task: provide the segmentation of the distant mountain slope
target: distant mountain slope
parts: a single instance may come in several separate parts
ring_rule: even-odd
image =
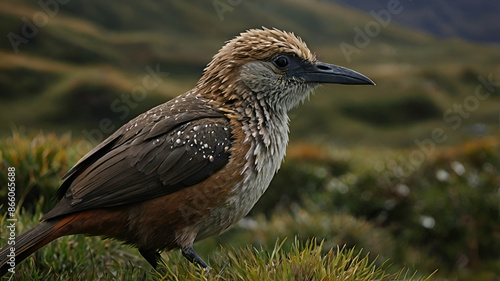
[[[400,14],[394,15],[393,19],[397,22],[409,27],[423,30],[441,37],[459,37],[472,41],[494,43],[500,43],[500,1],[484,0],[474,0],[476,1],[465,0],[418,1],[401,0],[400,2],[404,9]],[[388,0],[329,0],[333,2],[339,3],[365,11],[379,11],[382,9],[387,9]]]
[[[350,144],[363,143],[411,145],[416,137],[427,137],[427,132],[444,121],[440,114],[475,91],[478,75],[497,74],[500,54],[497,50],[458,40],[439,40],[425,33],[392,24],[366,32],[373,17],[358,10],[326,1],[304,0],[249,1],[217,0],[147,0],[141,1],[123,0],[51,1],[17,0],[0,2],[0,120],[4,120],[0,134],[9,133],[9,125],[62,131],[71,130],[77,135],[93,132],[103,137],[113,132],[106,125],[110,119],[114,129],[147,109],[182,93],[191,88],[201,75],[204,67],[225,42],[248,28],[273,27],[294,32],[303,38],[321,60],[355,69],[367,75],[377,83],[376,87],[344,87],[339,85],[322,87],[310,103],[292,112],[292,139],[310,138]],[[492,98],[467,119],[461,129],[450,133],[450,140],[469,135],[467,127],[479,122],[486,123],[485,132],[498,131],[497,114],[500,102]],[[160,73],[157,86],[138,96],[136,90],[143,87],[144,77],[154,72]],[[409,132],[405,129],[411,125],[418,128]],[[47,6],[40,3],[68,3]],[[131,103],[126,99],[135,96]]]

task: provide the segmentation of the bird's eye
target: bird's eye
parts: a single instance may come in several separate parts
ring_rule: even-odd
[[[274,58],[273,62],[276,66],[280,68],[284,68],[284,67],[288,66],[289,62],[289,61],[288,57],[284,55],[281,55]]]

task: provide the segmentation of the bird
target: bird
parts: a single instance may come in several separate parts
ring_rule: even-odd
[[[273,28],[262,27],[245,31],[227,42],[213,57],[204,70],[200,79],[191,90],[141,114],[124,125],[85,155],[67,172],[56,194],[59,201],[41,219],[38,225],[17,237],[15,247],[15,262],[19,263],[40,248],[61,236],[80,234],[116,239],[138,248],[139,252],[155,269],[161,259],[160,252],[179,249],[187,260],[204,268],[209,266],[194,250],[193,244],[208,237],[221,234],[245,216],[265,192],[284,159],[289,136],[289,110],[302,103],[316,87],[326,83],[353,85],[376,85],[369,78],[353,70],[319,61],[302,39],[293,33]],[[11,246],[7,245],[0,250],[1,276],[8,272]]]

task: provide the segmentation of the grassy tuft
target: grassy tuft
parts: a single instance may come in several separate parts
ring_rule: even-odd
[[[60,184],[60,181],[63,176],[76,161],[91,149],[91,144],[81,139],[73,139],[70,133],[59,136],[53,133],[45,133],[32,131],[28,133],[21,128],[13,128],[11,136],[3,139],[0,143],[0,169],[5,172],[8,167],[14,167],[16,176],[16,186],[17,206],[22,206],[31,212],[38,207],[41,207],[34,204],[42,204],[41,209],[45,212],[49,210],[52,205],[51,199]],[[0,189],[0,202],[7,202],[7,189]],[[7,186],[7,173],[0,173],[0,182],[1,186]]]
[[[424,278],[403,269],[394,271],[386,262],[378,266],[372,256],[354,248],[338,247],[326,248],[324,241],[319,242],[314,238],[302,241],[296,237],[289,247],[285,247],[287,240],[276,240],[274,247],[262,246],[258,248],[248,245],[243,247],[223,246],[211,253],[207,260],[211,267],[208,271],[190,263],[177,250],[163,255],[165,262],[161,263],[158,270],[154,270],[142,259],[137,250],[113,240],[79,235],[71,235],[53,241],[16,266],[15,273],[11,276],[16,280],[40,281],[55,280],[402,280],[430,280],[430,277]],[[42,214],[38,208],[34,217],[21,212],[17,224],[19,233],[23,232],[35,225]],[[6,225],[5,216],[0,219],[0,225]]]
[[[250,246],[242,248],[222,248],[217,254],[218,258],[211,260],[211,268],[207,270],[200,269],[190,263],[182,262],[177,263],[173,268],[164,263],[157,275],[164,280],[288,280],[375,280],[428,280],[431,278],[417,278],[414,274],[410,275],[408,271],[400,270],[393,274],[386,273],[388,266],[377,267],[370,259],[369,254],[363,255],[361,251],[355,249],[337,248],[332,248],[325,253],[323,242],[318,242],[315,238],[305,242],[295,239],[289,252],[283,249],[286,239],[280,242],[278,239],[273,247],[269,248],[265,247],[257,248]],[[167,273],[161,273],[163,269]]]
[[[78,235],[60,238],[41,249],[24,262],[17,265],[15,278],[25,280],[109,280],[137,278],[147,280],[248,280],[272,278],[279,280],[412,280],[426,276],[439,269],[437,277],[449,280],[478,280],[493,281],[500,271],[499,253],[498,200],[500,142],[498,138],[485,138],[481,140],[467,142],[459,146],[435,148],[418,166],[408,166],[409,156],[415,150],[379,149],[370,148],[344,149],[324,147],[320,150],[305,144],[289,147],[290,155],[262,200],[253,210],[252,214],[224,234],[196,243],[195,248],[199,255],[213,267],[208,273],[187,262],[177,250],[163,255],[166,261],[156,273],[135,250],[116,241]],[[12,167],[16,167],[17,207],[17,230],[19,234],[33,227],[54,202],[48,199],[54,194],[62,176],[90,147],[88,143],[67,134],[60,136],[49,133],[36,133],[14,130],[12,136],[0,141],[2,170]],[[6,173],[2,172],[0,178],[6,187]],[[352,249],[362,249],[372,254],[366,255]],[[3,240],[8,235],[8,231],[1,231]],[[409,170],[403,178],[398,171]],[[7,202],[4,193],[0,203]],[[388,258],[394,266],[387,267]],[[410,268],[405,271],[397,270],[403,267]],[[4,217],[0,223],[6,226]],[[418,269],[420,275],[412,275]],[[283,237],[297,237],[287,240]]]

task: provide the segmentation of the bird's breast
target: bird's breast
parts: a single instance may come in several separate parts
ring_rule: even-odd
[[[224,204],[211,209],[209,217],[203,222],[204,226],[200,228],[197,239],[198,240],[223,232],[250,212],[252,208],[267,189],[272,179],[278,170],[284,158],[288,139],[288,127],[266,127],[265,133],[260,133],[255,131],[258,125],[254,124],[242,124],[238,121],[233,123],[240,123],[233,126],[233,133],[234,139],[233,146],[231,150],[231,159],[227,166],[234,165],[235,169],[240,171],[241,180],[232,186],[230,192],[228,193]],[[280,125],[287,126],[286,122]]]

